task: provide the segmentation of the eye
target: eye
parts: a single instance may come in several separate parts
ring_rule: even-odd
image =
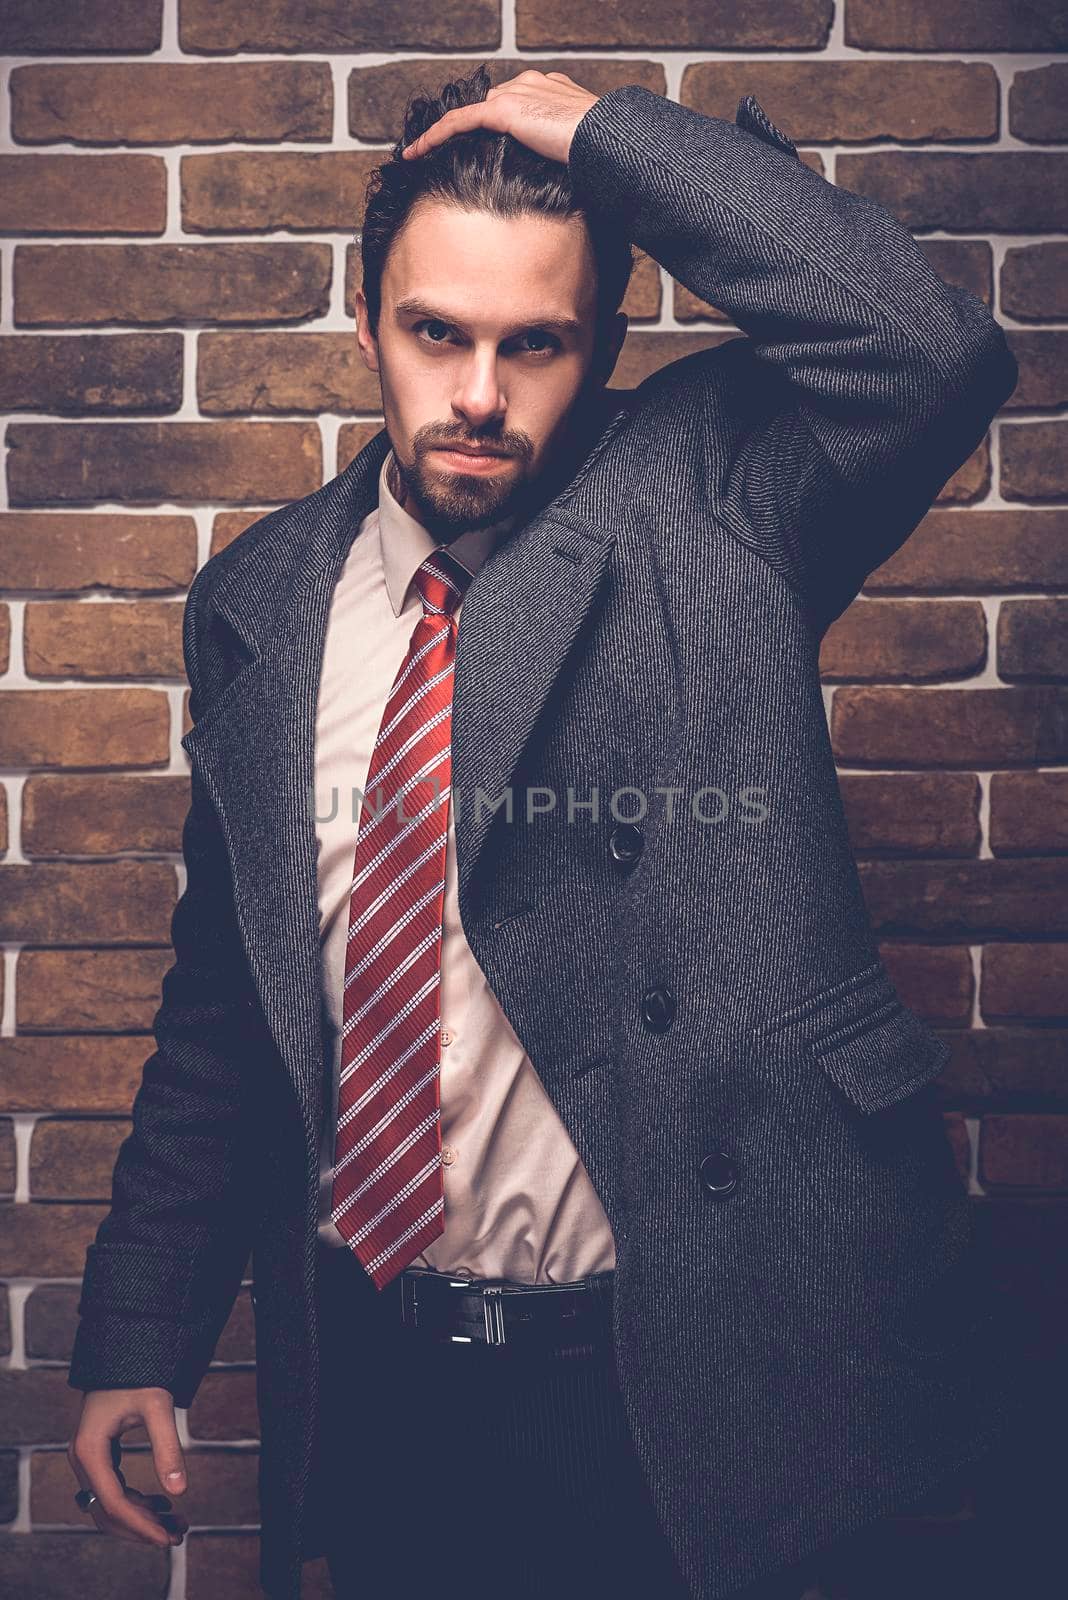
[[[541,330],[533,330],[528,334],[524,334],[521,338],[542,341],[547,347],[544,351],[538,350],[528,352],[537,355],[552,354],[554,350],[560,348],[559,340]]]
[[[544,347],[539,349],[528,349],[522,352],[544,360],[560,348],[560,343],[555,337],[542,330],[534,329],[518,337],[523,340],[540,342]],[[450,341],[442,338],[432,337],[424,330],[434,329],[447,333],[452,331],[449,325],[438,319],[426,319],[415,324],[413,330],[418,340],[434,347],[442,347]]]
[[[414,326],[413,331],[418,337],[422,338],[421,330],[427,328],[434,328],[448,331],[448,325],[438,319],[432,319],[418,323]],[[446,342],[438,339],[430,339],[428,342],[435,345]]]

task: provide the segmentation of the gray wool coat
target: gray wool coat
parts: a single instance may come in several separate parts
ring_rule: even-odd
[[[590,435],[566,484],[487,558],[465,594],[456,659],[452,757],[461,919],[470,944],[584,1160],[609,1218],[618,1248],[613,1338],[626,1410],[659,1517],[698,1600],[719,1598],[913,1498],[989,1446],[1004,1408],[984,1351],[991,1316],[978,1280],[967,1197],[931,1089],[948,1050],[896,993],[873,939],[847,837],[817,673],[819,639],[871,572],[900,546],[1014,388],[1017,368],[984,303],[938,277],[906,229],[880,205],[824,181],[748,95],[732,124],[627,84],[600,97],[579,122],[567,165],[579,199],[616,220],[683,285],[728,313],[745,335],[675,360],[630,391],[605,391],[587,413]],[[297,1600],[302,1559],[324,1549],[314,1471],[318,1383],[315,1293],[318,1153],[326,1076],[312,792],[316,698],[329,600],[350,542],[373,503],[388,438],[382,430],[332,483],[258,522],[199,571],[187,600],[184,643],[191,690],[191,802],[183,840],[189,881],[173,915],[174,951],[128,1136],[116,1161],[112,1207],[88,1250],[70,1384],[78,1389],[159,1384],[190,1404],[252,1257],[257,1346],[263,1587],[278,1600]],[[513,817],[485,802],[512,792]]]

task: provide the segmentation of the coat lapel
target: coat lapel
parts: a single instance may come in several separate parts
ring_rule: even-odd
[[[315,729],[320,675],[331,599],[354,533],[377,500],[378,473],[390,443],[382,429],[338,480],[281,515],[295,519],[272,541],[270,529],[222,579],[207,604],[236,638],[247,660],[181,742],[218,812],[231,867],[236,914],[265,1017],[296,1091],[310,1152],[317,1150],[321,1127],[324,1023],[314,807]],[[469,927],[474,910],[474,875],[494,817],[489,805],[507,786],[516,762],[597,592],[615,536],[559,503],[567,489],[489,555],[466,590],[458,631],[452,734],[452,773],[461,919]],[[294,562],[290,571],[281,560],[284,539]]]

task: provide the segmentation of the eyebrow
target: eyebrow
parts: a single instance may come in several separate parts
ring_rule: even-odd
[[[409,296],[397,301],[395,308],[396,315],[414,315],[439,320],[453,327],[464,328],[463,322],[418,297]],[[580,333],[583,325],[575,318],[564,316],[547,316],[513,326],[505,332],[505,338],[533,329],[550,329],[565,333]]]

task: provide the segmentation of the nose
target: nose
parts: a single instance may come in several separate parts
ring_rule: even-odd
[[[491,430],[503,420],[506,404],[499,382],[495,356],[490,352],[484,357],[475,354],[465,365],[461,381],[453,400],[453,410],[457,417],[465,421],[474,435],[488,443],[487,430]]]

